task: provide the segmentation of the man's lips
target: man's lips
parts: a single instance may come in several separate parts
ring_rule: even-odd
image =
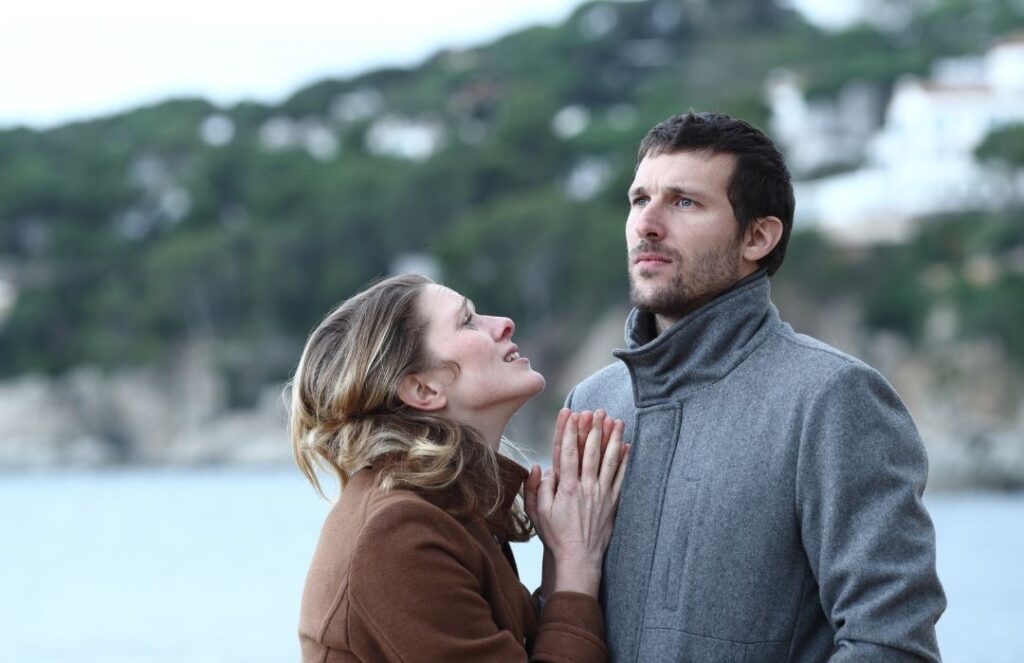
[[[671,260],[667,257],[663,255],[654,253],[643,253],[636,255],[633,259],[633,264],[641,266],[653,266],[671,263]]]

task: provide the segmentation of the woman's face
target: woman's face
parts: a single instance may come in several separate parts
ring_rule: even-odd
[[[426,344],[433,360],[443,365],[454,362],[459,370],[451,371],[445,383],[446,408],[454,417],[467,423],[476,424],[481,416],[511,416],[525,401],[542,391],[545,385],[543,376],[532,369],[529,360],[518,353],[518,348],[511,340],[515,327],[512,319],[477,314],[471,301],[449,288],[436,284],[427,284],[419,297],[420,313],[427,322]]]

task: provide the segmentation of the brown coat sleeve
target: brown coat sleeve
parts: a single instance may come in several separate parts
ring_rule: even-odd
[[[532,650],[531,661],[549,661],[553,663],[599,662],[604,663],[607,659],[607,651],[603,633],[604,629],[601,608],[595,598],[585,594],[570,592],[555,592],[546,603],[541,614],[536,638]]]
[[[363,660],[404,662],[439,661],[526,662],[527,648],[511,631],[497,627],[492,616],[492,609],[481,591],[482,565],[488,562],[479,545],[460,523],[429,504],[409,501],[387,505],[370,518],[360,534],[352,564],[349,591],[351,612],[348,616],[349,641],[355,654]],[[582,594],[555,593],[542,612],[529,660],[556,663],[603,663],[606,659],[601,611],[595,599]],[[501,596],[502,601],[528,601],[527,592],[520,587],[514,596]]]

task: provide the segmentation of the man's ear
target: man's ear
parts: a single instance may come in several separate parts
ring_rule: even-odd
[[[444,408],[447,400],[444,390],[444,383],[427,371],[422,373],[412,373],[404,377],[399,385],[398,394],[400,400],[411,408],[423,411],[436,411]]]
[[[749,225],[744,234],[741,257],[746,261],[757,262],[769,254],[776,246],[783,236],[783,222],[776,216],[764,216],[756,219]]]

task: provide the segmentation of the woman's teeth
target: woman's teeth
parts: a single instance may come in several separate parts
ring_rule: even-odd
[[[520,358],[520,356],[519,352],[514,352],[509,355],[509,356],[505,358],[505,362],[511,362],[516,360],[516,359]]]

